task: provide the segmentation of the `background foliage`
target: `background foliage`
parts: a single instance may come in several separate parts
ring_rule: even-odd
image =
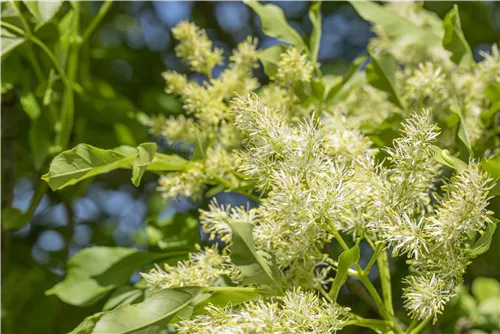
[[[175,57],[170,29],[182,20],[189,19],[207,30],[210,38],[227,53],[249,35],[258,36],[260,49],[276,44],[276,40],[263,35],[258,17],[241,2],[64,2],[45,5],[30,2],[2,3],[2,21],[25,31],[25,22],[32,30],[24,37],[2,27],[2,332],[7,333],[66,333],[77,326],[86,316],[111,308],[125,300],[139,301],[146,293],[136,272],[144,265],[158,259],[167,259],[170,263],[186,257],[193,244],[200,241],[197,208],[207,208],[208,198],[195,202],[183,198],[178,202],[165,202],[156,191],[156,175],[146,172],[138,189],[130,184],[131,170],[119,170],[55,192],[50,191],[40,176],[47,172],[49,161],[58,153],[82,142],[108,150],[123,145],[135,147],[146,141],[158,141],[158,151],[169,153],[175,150],[148,133],[147,120],[152,115],[169,115],[183,113],[179,101],[164,92],[165,83],[160,74],[166,69],[187,73],[187,68]],[[478,258],[468,270],[465,285],[454,304],[437,324],[443,333],[496,321],[498,315],[485,313],[491,306],[482,304],[487,296],[499,291],[500,267],[497,257],[500,252],[500,234],[496,233],[490,250]],[[327,2],[322,5],[323,29],[319,58],[324,74],[344,74],[355,58],[363,54],[371,34],[368,23],[361,19],[349,4],[342,2]],[[500,3],[460,2],[458,6],[465,36],[475,56],[491,44],[500,42]],[[306,14],[309,6],[308,2],[279,2],[292,26],[306,37],[313,27]],[[428,2],[425,7],[443,17],[453,6],[453,2]],[[218,194],[219,201],[243,205],[247,201],[241,194]],[[339,294],[343,304],[351,306],[364,303],[343,288]],[[395,263],[396,277],[405,275],[404,263]],[[40,44],[48,48],[62,68],[61,72]],[[90,245],[119,247],[113,248],[96,247],[72,256]],[[267,81],[260,68],[257,74],[260,80]],[[109,10],[100,17],[99,12],[108,6]],[[71,278],[57,285],[66,274]]]

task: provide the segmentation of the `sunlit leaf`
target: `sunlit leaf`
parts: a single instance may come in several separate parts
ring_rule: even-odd
[[[456,3],[451,11],[447,13],[443,21],[443,25],[445,33],[443,40],[443,46],[448,50],[452,52],[451,58],[453,62],[466,66],[468,66],[474,62],[473,55],[470,47],[464,36],[461,25],[461,21]]]
[[[2,231],[12,230],[16,230],[20,229],[30,221],[31,217],[23,212],[16,208],[11,207],[7,207],[2,209],[1,214],[2,217],[1,222]]]
[[[371,60],[366,69],[367,81],[374,87],[388,93],[389,102],[391,102],[401,109],[405,109],[405,106],[400,96],[398,88],[396,84],[396,79],[397,63],[395,58],[391,55],[387,53],[383,53],[379,54],[370,54]]]
[[[484,231],[480,237],[471,247],[468,251],[469,253],[472,257],[476,257],[481,254],[485,253],[489,249],[492,239],[494,233],[497,227],[497,222],[488,222],[486,226],[486,230]]]
[[[452,156],[448,150],[444,150],[439,147],[435,146],[431,146],[435,153],[434,158],[434,159],[440,163],[444,165],[452,168],[456,170],[457,170],[458,173],[461,173],[469,168],[468,164],[458,158]]]
[[[103,298],[112,290],[128,282],[131,274],[145,265],[159,259],[168,257],[169,253],[159,253],[143,252],[132,248],[114,247],[91,247],[81,251],[68,261],[68,269],[65,279],[46,292],[49,295],[56,295],[66,303],[77,306],[88,306],[94,304]]]
[[[487,158],[483,159],[480,163],[481,168],[488,173],[495,183],[492,189],[490,189],[489,195],[493,196],[497,196],[500,195],[500,155],[496,155],[495,157],[488,159]]]
[[[262,30],[266,35],[291,44],[301,49],[308,51],[308,47],[304,42],[301,36],[288,23],[282,9],[277,6],[272,4],[262,5],[257,1],[244,1],[244,3],[254,10],[260,18],[261,22]]]
[[[24,43],[25,39],[14,34],[10,32],[2,27],[1,30],[1,56],[2,58],[17,47],[23,43]]]
[[[311,51],[311,56],[313,63],[316,63],[318,57],[321,37],[322,22],[321,13],[321,1],[314,1],[311,6],[309,10],[309,18],[313,26],[313,30],[311,34],[309,46]]]
[[[104,150],[85,144],[80,144],[73,149],[61,153],[55,157],[50,166],[48,173],[43,176],[43,179],[48,182],[50,187],[54,190],[60,189],[77,183],[88,178],[122,168],[133,168],[135,159],[138,155],[138,150],[132,147],[122,146],[112,150]],[[167,171],[180,170],[186,166],[187,161],[175,155],[156,154],[150,163],[146,165],[146,170],[157,171]],[[139,168],[137,176],[140,174],[140,168]],[[146,150],[142,154],[146,154]]]
[[[253,224],[249,223],[232,223],[230,225],[232,232],[232,241],[230,257],[232,261],[240,270],[243,276],[243,284],[254,284],[252,283],[269,284],[279,286],[281,279],[281,272],[277,266],[273,256],[262,251],[257,251],[255,248],[252,234]]]
[[[392,9],[370,1],[350,1],[351,4],[361,17],[368,21],[381,26],[389,39],[394,43],[400,46],[409,45],[419,45],[425,47],[433,44],[437,44],[441,42],[443,34],[442,28],[432,24],[429,29],[419,26],[408,19],[400,15]],[[434,17],[430,22],[434,22],[438,19]]]
[[[63,2],[64,1],[22,1],[26,6],[35,19],[37,24],[35,29],[38,29],[47,22],[51,20],[59,10]]]
[[[285,52],[288,47],[284,45],[276,45],[265,49],[259,52],[259,59],[262,63],[264,71],[269,78],[273,78],[277,72],[280,59],[280,55]]]
[[[157,148],[156,143],[143,143],[137,147],[138,153],[132,168],[132,182],[135,186],[139,186],[143,175],[147,168],[149,164],[153,161]]]
[[[143,333],[160,333],[167,325],[170,320],[196,297],[200,290],[198,287],[187,287],[185,288],[169,289],[157,292],[153,294],[141,303],[130,305],[124,305],[108,312],[103,312],[92,316],[85,319],[83,323],[69,334],[121,334],[132,333],[136,334]]]
[[[343,252],[339,257],[337,272],[332,285],[329,295],[335,302],[341,287],[346,281],[348,277],[348,271],[352,265],[358,261],[360,257],[360,250],[358,245],[356,245],[350,249]]]

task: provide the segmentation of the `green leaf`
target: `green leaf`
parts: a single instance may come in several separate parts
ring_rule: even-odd
[[[493,235],[497,227],[497,223],[493,222],[488,222],[486,226],[486,230],[485,230],[477,241],[473,244],[469,250],[469,252],[470,256],[474,258],[475,257],[488,251],[489,248],[492,240]]]
[[[149,164],[153,161],[157,148],[156,143],[144,143],[137,146],[138,154],[132,168],[132,182],[136,187],[140,185],[140,182],[145,171]]]
[[[363,55],[363,56],[356,58],[353,62],[346,74],[344,75],[342,80],[330,88],[325,99],[325,103],[329,105],[336,103],[347,97],[348,93],[353,89],[358,86],[362,84],[364,79],[365,79],[365,75],[363,75],[358,71],[361,66],[368,57],[367,55]]]
[[[458,130],[458,135],[459,139],[463,142],[470,153],[472,154],[472,148],[470,140],[470,135],[469,137],[468,132],[465,126],[464,117],[461,109],[457,101],[455,101],[450,105],[450,110],[459,116],[460,120],[460,122]]]
[[[405,105],[401,99],[396,83],[396,79],[397,63],[395,58],[388,53],[382,53],[375,55],[370,53],[371,58],[371,62],[366,69],[366,73],[367,81],[374,87],[388,93],[388,100],[401,109],[405,109]]]
[[[122,305],[127,305],[132,303],[143,297],[144,291],[141,289],[134,288],[130,286],[124,286],[115,290],[103,307],[103,311],[108,311],[116,308]]]
[[[339,256],[338,267],[336,275],[332,284],[331,291],[330,289],[329,295],[333,301],[336,301],[339,292],[341,287],[346,281],[348,277],[348,271],[351,266],[359,260],[360,256],[360,250],[358,245],[356,245],[350,249],[345,251]]]
[[[52,19],[59,10],[63,2],[64,1],[23,1],[23,2],[34,17],[37,23],[35,30],[39,29],[39,28]]]
[[[213,292],[210,296],[194,306],[192,316],[196,316],[201,315],[206,313],[205,307],[211,304],[220,307],[224,307],[228,305],[235,306],[256,299],[261,295],[257,292],[249,289],[249,291],[219,291]]]
[[[20,102],[24,110],[32,120],[36,119],[40,116],[41,110],[40,106],[33,92],[29,91],[23,91],[20,97]]]
[[[311,56],[313,64],[317,62],[319,51],[320,45],[322,24],[321,11],[321,1],[314,1],[311,6],[308,14],[312,24],[313,28],[310,39],[310,44],[309,42],[311,52]]]
[[[495,279],[491,278],[482,277],[478,277],[473,281],[472,286],[472,292],[475,297],[480,303],[492,297],[500,297],[500,282]]]
[[[41,178],[48,182],[52,190],[57,190],[77,183],[88,178],[122,168],[133,168],[135,159],[138,155],[138,149],[127,146],[121,146],[112,150],[107,150],[101,149],[85,144],[80,144],[72,149],[61,153],[54,158],[50,165],[49,172]],[[160,171],[170,171],[181,170],[187,165],[187,161],[178,156],[161,154],[156,153],[152,161],[147,165],[146,169],[157,172]]]
[[[257,1],[243,1],[246,5],[253,9],[260,18],[261,22],[262,30],[266,35],[291,44],[308,52],[308,48],[301,36],[289,25],[281,8],[273,4],[262,5]]]
[[[97,148],[84,144],[80,144],[68,151],[63,152],[56,156],[50,165],[49,172],[42,177],[48,183],[52,190],[56,190],[61,189],[67,186],[75,184],[87,178],[112,171],[121,168],[129,168],[136,157],[137,153],[129,155],[124,155],[115,150],[105,150]]]
[[[231,260],[242,272],[244,285],[256,283],[263,284],[270,284],[279,287],[281,279],[281,273],[276,264],[274,257],[262,251],[257,251],[254,245],[252,233],[253,228],[253,224],[249,223],[232,223],[230,226],[232,231]]]
[[[458,158],[452,156],[448,150],[443,150],[439,147],[435,146],[431,146],[435,153],[434,158],[434,159],[440,163],[451,168],[455,169],[459,173],[461,173],[468,169],[468,164]]]
[[[153,294],[143,302],[132,305],[123,305],[111,311],[92,316],[88,318],[70,334],[97,334],[156,333],[160,333],[174,316],[191,302],[199,292],[201,288],[195,287],[180,288],[163,290]]]
[[[23,43],[24,43],[25,39],[16,35],[7,30],[2,27],[1,30],[1,56],[2,58],[17,47]]]
[[[274,77],[278,70],[278,66],[280,59],[280,55],[287,51],[288,46],[282,45],[276,45],[265,49],[259,52],[259,59],[262,63],[265,74],[270,78]]]
[[[442,44],[443,44],[444,48],[452,52],[451,58],[453,62],[466,66],[470,66],[474,61],[472,52],[470,47],[464,36],[461,25],[461,22],[457,5],[455,4],[452,10],[449,11],[444,18],[443,25],[445,33]]]
[[[94,304],[106,296],[109,292],[117,287],[127,283],[132,273],[155,260],[168,257],[169,253],[160,253],[142,252],[135,249],[119,247],[91,247],[81,251],[68,261],[68,269],[66,278],[45,293],[48,295],[56,295],[63,301],[69,304],[77,306],[89,306]]]
[[[2,209],[1,214],[2,217],[1,222],[2,231],[12,230],[16,230],[20,229],[26,225],[30,220],[31,216],[26,214],[22,212],[18,209],[13,207],[7,207]]]
[[[390,8],[380,5],[370,1],[350,1],[350,3],[362,18],[368,21],[379,25],[383,28],[384,32],[392,42],[399,46],[412,45],[418,45],[424,47],[435,44],[440,43],[443,35],[442,29],[435,26],[435,24],[431,24],[430,29],[419,26],[408,19],[399,15],[399,14]],[[430,22],[434,22],[438,19],[433,16]],[[421,9],[422,13],[425,10]],[[426,15],[432,15],[430,13]]]
[[[498,155],[490,159],[484,159],[480,162],[480,166],[484,171],[488,172],[495,183],[492,189],[490,189],[489,195],[493,196],[497,196],[500,195],[500,155]]]

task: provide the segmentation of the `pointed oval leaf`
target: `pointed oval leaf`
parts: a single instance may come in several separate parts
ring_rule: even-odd
[[[92,305],[106,296],[109,292],[117,287],[127,283],[132,273],[149,263],[161,258],[165,258],[169,257],[169,253],[160,253],[142,252],[135,249],[120,247],[91,247],[81,251],[68,261],[68,270],[66,278],[45,293],[48,295],[57,295],[60,299],[69,304],[77,306],[87,306]]]
[[[136,187],[139,186],[143,175],[149,165],[153,161],[157,148],[156,143],[143,143],[137,147],[138,153],[132,168],[132,176],[131,181]]]
[[[277,6],[272,4],[262,5],[257,1],[244,1],[244,3],[254,10],[261,20],[262,31],[268,36],[277,38],[277,39],[291,44],[308,52],[308,48],[301,36],[288,23],[285,17],[283,10]]]
[[[271,284],[279,287],[281,278],[281,272],[277,266],[273,256],[262,251],[257,251],[255,248],[252,234],[253,224],[249,223],[232,223],[230,226],[232,231],[231,260],[241,271],[243,275],[243,285],[255,283],[266,284]]]
[[[460,64],[464,66],[470,66],[474,61],[472,52],[470,47],[464,36],[461,25],[461,22],[457,5],[455,4],[452,10],[447,13],[443,21],[443,25],[445,33],[442,43],[446,50],[452,51],[451,60],[457,64]]]
[[[367,81],[374,87],[388,93],[390,102],[391,102],[401,109],[406,109],[400,95],[396,83],[396,79],[397,63],[395,58],[388,53],[381,53],[376,55],[370,54],[371,58],[371,62],[366,69],[366,73]]]
[[[368,21],[381,26],[389,38],[396,44],[402,46],[411,44],[426,47],[431,45],[440,43],[443,35],[442,27],[434,24],[440,20],[431,13],[421,9],[431,24],[429,29],[417,25],[411,21],[401,16],[393,10],[371,1],[350,1],[351,4],[361,17]]]
[[[358,245],[356,245],[350,249],[345,251],[339,256],[338,267],[337,272],[332,285],[329,295],[333,301],[336,301],[339,292],[341,287],[346,281],[348,277],[348,271],[351,266],[359,260],[360,256],[360,250]]]

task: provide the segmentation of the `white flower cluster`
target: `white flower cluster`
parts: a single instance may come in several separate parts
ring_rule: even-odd
[[[211,305],[207,307],[207,314],[188,320],[180,322],[176,326],[180,334],[209,334],[213,333],[228,334],[271,333],[311,333],[324,334],[335,333],[344,327],[349,318],[348,309],[330,303],[319,298],[316,294],[299,290],[286,291],[285,296],[272,298],[267,300],[261,299],[243,304],[242,308],[236,308],[229,306],[222,308]]]
[[[232,265],[228,256],[224,250],[221,255],[215,246],[210,248],[208,247],[196,253],[190,254],[188,260],[178,262],[176,266],[171,266],[165,263],[164,270],[157,265],[147,273],[141,273],[142,277],[146,280],[152,290],[157,291],[169,288],[188,286],[209,286],[213,285],[215,280],[220,277],[225,275],[233,279],[238,280],[240,274],[237,268]]]

